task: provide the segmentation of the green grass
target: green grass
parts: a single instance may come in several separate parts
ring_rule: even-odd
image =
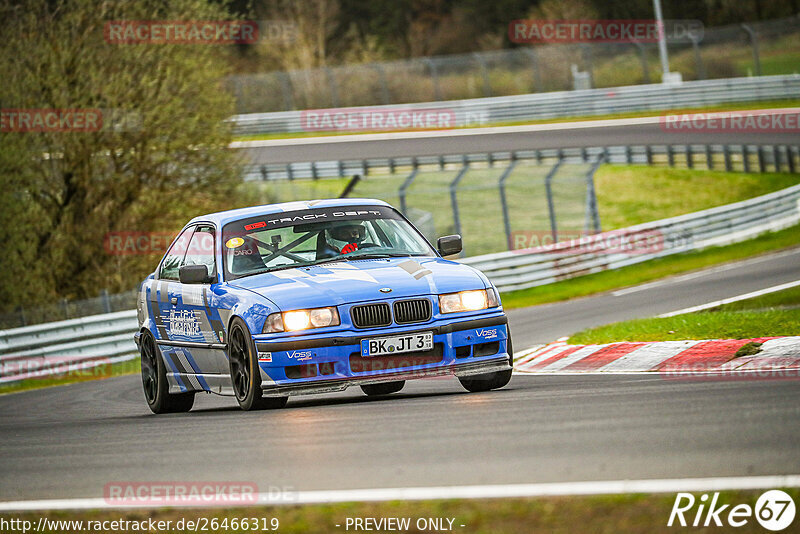
[[[643,166],[604,165],[599,168],[595,176],[595,184],[601,221],[604,229],[618,229],[646,222],[685,214],[754,197],[795,185],[800,181],[798,175],[780,173],[751,174],[704,170]]]
[[[0,395],[54,386],[59,386],[92,380],[102,379],[122,375],[135,374],[140,372],[140,359],[137,357],[134,359],[106,366],[106,365],[88,369],[60,377],[36,379],[29,379],[2,385],[0,385]]]
[[[579,344],[596,344],[623,341],[660,341],[694,339],[743,339],[776,336],[800,335],[800,287],[786,290],[721,306],[714,309],[665,318],[640,319],[620,322],[585,330],[570,337],[570,343]]]
[[[169,532],[186,532],[173,527],[180,519],[195,521],[199,518],[216,519],[217,526],[225,519],[259,518],[269,524],[273,517],[279,521],[278,531],[285,534],[306,533],[353,532],[355,527],[346,528],[347,518],[410,518],[411,526],[406,532],[417,533],[435,531],[418,529],[416,523],[419,518],[453,518],[453,532],[469,534],[570,533],[575,532],[645,534],[669,533],[682,530],[680,526],[667,527],[667,523],[676,497],[674,493],[662,494],[631,494],[569,497],[423,501],[397,501],[382,503],[352,503],[272,507],[138,510],[73,512],[69,511],[45,512],[50,520],[108,521],[122,519],[133,521],[173,521]],[[737,504],[746,504],[753,508],[762,491],[720,491],[718,506],[729,505],[720,518],[724,522],[730,509]],[[746,525],[735,530],[744,534],[765,531],[754,518],[750,517]],[[43,513],[26,512],[9,516],[32,522],[34,528]],[[693,520],[702,494],[696,492],[696,505],[684,516],[690,525]],[[798,488],[783,489],[797,502],[800,495]],[[237,529],[212,528],[207,532],[242,532]],[[713,529],[693,529],[698,532],[714,532]]]
[[[800,309],[789,310],[697,312],[673,317],[640,319],[610,324],[580,332],[570,337],[569,344],[597,344],[627,341],[654,341],[718,339],[745,339],[762,337],[798,335],[800,331]]]
[[[504,308],[510,309],[566,300],[636,285],[674,275],[800,245],[800,226],[795,226],[781,231],[763,235],[757,238],[736,244],[665,257],[611,271],[606,271],[552,284],[519,291],[504,293],[502,297]]]
[[[766,109],[776,109],[800,106],[800,99],[786,99],[784,100],[772,100],[752,102],[732,103],[708,106],[692,107],[666,110],[656,113],[652,111],[624,112],[593,115],[582,115],[568,116],[549,119],[513,121],[503,121],[477,125],[461,126],[453,129],[526,125],[531,124],[554,124],[566,122],[648,117],[657,117],[667,113],[672,114],[706,112]],[[337,131],[329,131],[325,132],[316,131],[312,132],[269,133],[235,135],[234,141],[248,141],[282,139],[305,138],[326,136],[354,135],[374,132],[366,131],[343,132]],[[399,131],[410,131],[408,130],[395,130]],[[791,61],[792,57],[786,60]]]
[[[746,300],[722,305],[714,310],[730,311],[749,310],[754,310],[772,308],[791,308],[800,306],[800,287],[795,287],[789,289],[764,295]]]

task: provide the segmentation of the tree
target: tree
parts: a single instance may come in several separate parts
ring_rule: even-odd
[[[224,7],[199,0],[105,2],[100,0],[31,0],[21,7],[8,0],[0,0],[0,25],[4,38],[0,43],[0,69],[5,79],[0,94],[6,128],[0,134],[0,238],[5,254],[3,309],[50,299],[94,297],[101,288],[132,289],[136,279],[152,268],[153,258],[113,256],[104,251],[104,240],[109,232],[175,230],[199,210],[229,205],[228,194],[240,179],[239,162],[229,147],[232,127],[224,120],[233,113],[233,98],[223,90],[222,81],[227,71],[227,46],[212,44],[118,44],[104,39],[105,22],[117,20],[216,20],[229,18]],[[99,110],[103,126],[95,131],[8,131],[9,109]]]

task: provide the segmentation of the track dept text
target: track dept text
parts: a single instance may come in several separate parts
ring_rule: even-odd
[[[0,131],[5,132],[97,132],[103,127],[103,119],[102,112],[98,109],[1,109],[0,114]]]

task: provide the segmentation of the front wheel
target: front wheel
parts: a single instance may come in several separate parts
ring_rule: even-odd
[[[369,396],[375,396],[386,395],[398,392],[403,389],[406,381],[397,381],[393,382],[389,382],[374,384],[362,385],[361,388],[364,393]]]
[[[149,408],[155,414],[188,412],[192,409],[195,393],[191,392],[178,394],[170,394],[166,375],[166,371],[163,359],[151,333],[147,331],[142,334],[140,341],[141,371],[144,395]]]
[[[287,397],[262,397],[260,369],[258,365],[254,343],[247,326],[241,318],[235,317],[231,325],[229,343],[230,371],[234,393],[241,409],[246,411],[283,408],[288,401]]]
[[[468,392],[482,392],[501,388],[508,384],[512,375],[513,369],[507,370],[459,378],[461,384]],[[510,329],[508,331],[507,350],[509,357],[509,365],[513,368],[513,351]]]

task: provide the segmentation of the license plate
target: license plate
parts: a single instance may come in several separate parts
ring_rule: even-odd
[[[361,354],[365,357],[370,357],[393,354],[431,350],[433,347],[433,332],[418,333],[379,338],[363,339],[361,342]]]

